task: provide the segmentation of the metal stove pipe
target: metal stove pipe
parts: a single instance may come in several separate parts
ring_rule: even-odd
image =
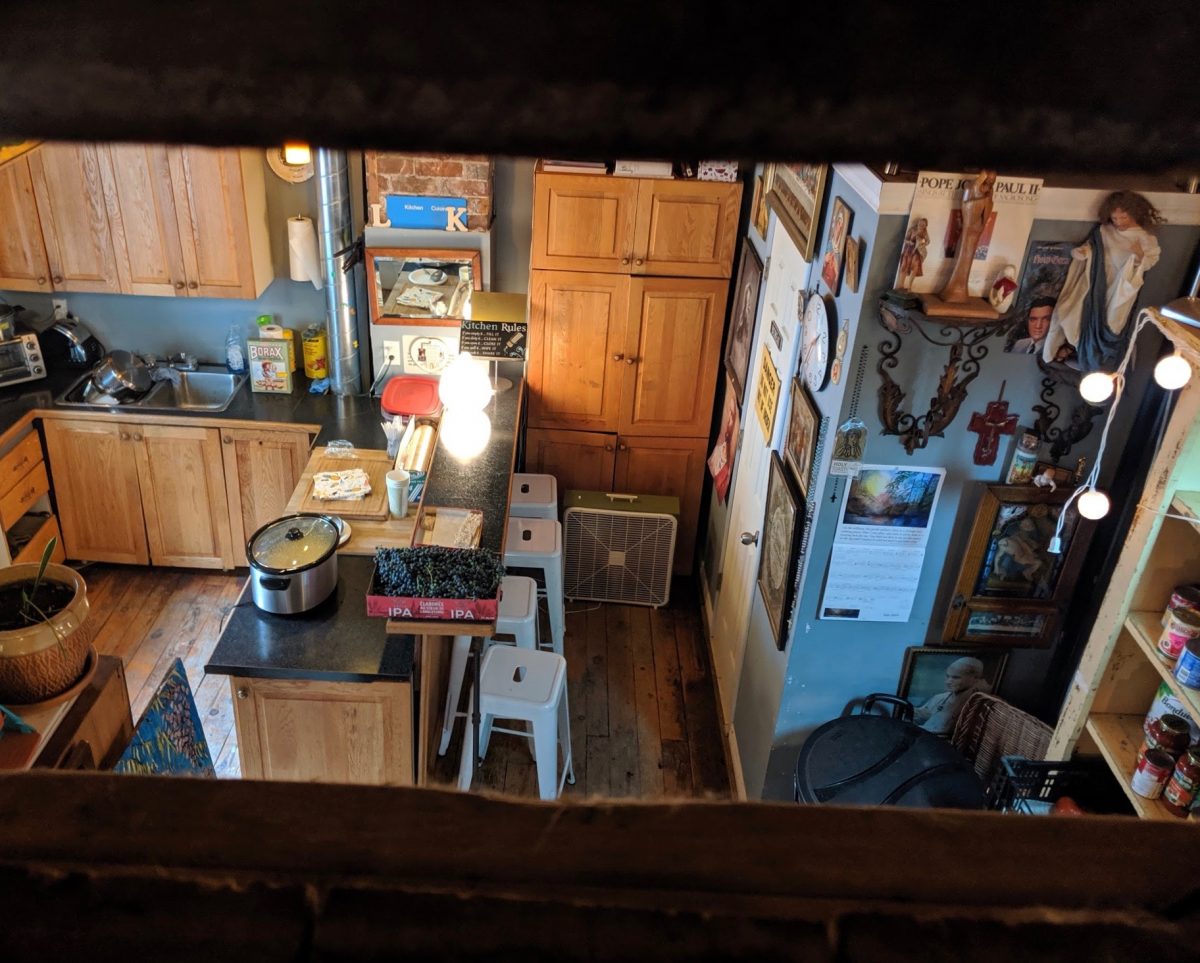
[[[337,395],[359,394],[363,390],[358,344],[358,324],[354,272],[345,268],[353,253],[353,235],[347,155],[345,151],[317,149],[315,153],[315,168],[319,197],[318,231],[324,274],[327,314],[326,322],[329,352],[328,364],[332,392]]]

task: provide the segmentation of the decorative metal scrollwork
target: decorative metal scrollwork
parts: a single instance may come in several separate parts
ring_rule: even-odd
[[[1007,333],[1016,321],[1008,317],[982,322],[965,319],[930,319],[916,309],[904,308],[885,300],[880,303],[880,321],[891,334],[879,343],[880,358],[876,366],[882,380],[878,393],[880,418],[884,435],[898,435],[908,455],[926,446],[930,437],[942,437],[966,399],[968,386],[980,374],[980,363],[988,354],[987,340],[996,335]],[[888,372],[898,366],[902,337],[915,332],[931,345],[949,349],[949,357],[928,408],[924,413],[916,414],[900,410],[905,394]]]
[[[1070,451],[1073,446],[1087,437],[1094,429],[1094,420],[1104,409],[1082,401],[1072,409],[1068,425],[1061,427],[1054,425],[1063,410],[1054,400],[1055,388],[1061,384],[1077,389],[1081,373],[1061,365],[1048,365],[1038,356],[1037,363],[1043,375],[1040,394],[1041,404],[1032,406],[1036,416],[1035,428],[1039,436],[1050,443],[1049,456],[1055,464]]]

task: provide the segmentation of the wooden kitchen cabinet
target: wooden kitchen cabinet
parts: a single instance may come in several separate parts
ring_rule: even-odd
[[[233,565],[228,506],[221,456],[219,429],[169,425],[133,425],[129,430],[136,460],[142,510],[151,561],[159,565],[227,569]]]
[[[638,179],[568,174],[539,174],[535,178],[533,209],[533,244],[531,263],[532,268],[582,271],[629,272],[632,264],[639,184]]]
[[[44,419],[43,426],[64,548],[68,558],[85,560],[147,565],[149,557],[136,455],[131,443],[132,429],[128,425],[92,420],[48,419]]]
[[[526,461],[530,471],[553,475],[556,479],[560,498],[569,490],[608,491],[612,489],[616,456],[616,435],[605,433],[531,428],[526,430]]]
[[[119,293],[121,289],[103,190],[98,145],[84,143],[46,143],[27,154],[53,290],[61,292]]]
[[[23,155],[0,166],[0,280],[0,290],[46,292],[51,290],[50,272],[36,204],[28,155]]]
[[[640,183],[635,234],[633,274],[729,278],[736,244],[741,188],[740,183],[709,182],[693,180],[644,179]]]
[[[261,526],[285,513],[285,507],[300,478],[309,456],[311,437],[308,432],[240,429],[221,429],[223,461],[234,565],[247,565],[246,542]]]
[[[708,442],[706,438],[668,438],[618,435],[613,491],[646,495],[674,495],[680,499],[680,514],[677,532],[674,570],[677,575],[691,573],[697,525],[702,496]]]
[[[230,677],[242,778],[409,786],[414,784],[414,745],[412,685],[406,682],[328,682]]]

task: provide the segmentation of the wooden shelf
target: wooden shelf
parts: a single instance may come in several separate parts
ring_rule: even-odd
[[[1158,656],[1157,641],[1161,631],[1161,612],[1131,612],[1125,622],[1125,627],[1138,646],[1176,697],[1185,705],[1195,721],[1200,722],[1200,690],[1191,689],[1181,684],[1172,673],[1172,666]]]
[[[1130,787],[1130,780],[1136,764],[1138,751],[1144,737],[1142,716],[1130,714],[1091,714],[1086,721],[1086,728],[1137,814],[1142,818],[1160,820],[1174,820],[1178,818],[1171,813],[1160,800],[1150,800],[1137,795]]]
[[[1200,492],[1184,491],[1177,491],[1171,503],[1171,512],[1186,516],[1190,519],[1193,526],[1200,530]]]

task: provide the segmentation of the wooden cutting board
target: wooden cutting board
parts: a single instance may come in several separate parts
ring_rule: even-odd
[[[327,455],[314,455],[305,471],[308,480],[307,491],[298,511],[334,514],[344,518],[383,521],[389,517],[386,483],[386,474],[392,467],[392,460],[385,451],[367,450],[356,450],[357,459],[340,458]],[[371,492],[362,499],[350,500],[321,500],[314,497],[312,478],[318,473],[326,471],[342,471],[350,468],[361,468],[367,472],[370,480]]]

